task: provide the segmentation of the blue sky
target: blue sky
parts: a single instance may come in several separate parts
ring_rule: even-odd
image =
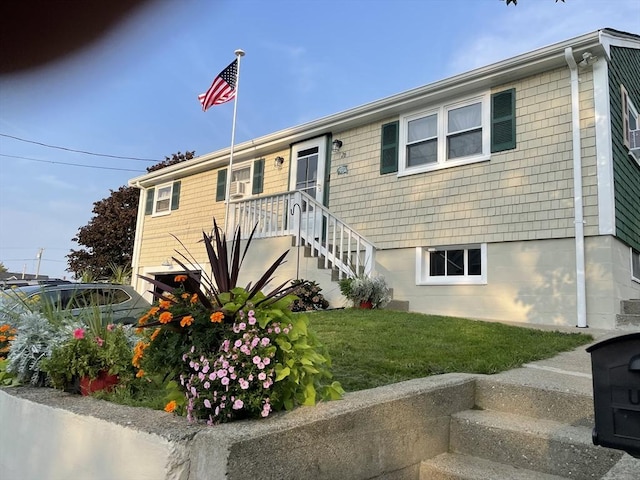
[[[44,249],[39,274],[69,278],[65,256],[79,246],[70,240],[91,218],[92,205],[173,152],[193,150],[199,155],[230,146],[233,102],[202,111],[196,96],[206,90],[215,76],[232,61],[237,47],[247,51],[241,62],[236,139],[237,143],[335,113],[604,27],[640,34],[640,3],[636,0],[566,0],[565,4],[547,0],[519,0],[517,7],[495,0],[161,0],[139,10],[95,43],[68,58],[27,72],[0,77],[0,135],[0,181],[0,260],[10,271],[36,273],[38,249]],[[16,140],[8,136],[70,149],[134,158],[155,159],[155,162],[87,155]],[[61,163],[86,164],[84,168]]]

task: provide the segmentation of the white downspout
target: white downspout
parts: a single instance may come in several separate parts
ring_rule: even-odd
[[[138,273],[140,252],[142,239],[142,233],[144,226],[146,199],[146,189],[141,186],[139,182],[136,182],[135,187],[139,189],[140,195],[136,223],[136,227],[134,239],[134,245],[132,255],[132,266],[131,285],[141,294],[144,292],[137,288],[139,281]]]
[[[588,328],[586,313],[586,294],[585,261],[584,230],[582,174],[581,147],[580,112],[578,67],[573,55],[572,47],[566,47],[565,52],[565,58],[570,70],[572,117],[573,172],[574,200],[574,209],[576,268],[577,310],[577,328]]]

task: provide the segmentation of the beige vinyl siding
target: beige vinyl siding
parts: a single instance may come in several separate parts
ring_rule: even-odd
[[[205,253],[201,240],[203,231],[212,232],[214,216],[220,226],[224,227],[225,202],[216,202],[215,197],[218,168],[187,177],[181,178],[180,208],[168,215],[155,217],[145,216],[139,264],[143,266],[160,266],[166,259],[176,255],[175,250],[183,251],[183,247],[170,234],[176,235],[179,239],[197,259],[204,260]],[[282,151],[265,157],[264,182],[262,195],[286,191],[288,183],[289,151]],[[273,165],[276,155],[286,158],[282,168],[278,169]]]
[[[344,142],[345,158],[333,159],[331,208],[339,216],[382,249],[430,245],[446,245],[570,237],[574,235],[573,172],[569,70],[562,68],[494,88],[491,93],[516,88],[517,149],[492,154],[490,161],[402,177],[379,174],[380,126],[398,118],[393,116],[368,126],[333,134]],[[587,236],[597,234],[597,186],[594,135],[594,117],[592,76],[590,71],[581,73],[581,105],[585,219]],[[348,165],[349,174],[337,176],[335,171],[339,165]]]

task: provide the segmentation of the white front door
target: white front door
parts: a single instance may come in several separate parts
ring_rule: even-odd
[[[321,137],[293,145],[292,150],[292,168],[290,180],[290,190],[302,191],[315,199],[318,203],[323,204],[324,194],[324,185],[326,158],[326,137]],[[320,236],[322,225],[322,215],[314,210],[313,206],[305,203],[300,208],[301,227],[308,232],[313,232],[316,238]]]

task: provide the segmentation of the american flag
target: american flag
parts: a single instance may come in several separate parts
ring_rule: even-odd
[[[238,60],[236,59],[223,70],[214,80],[207,92],[198,96],[198,99],[202,105],[203,111],[206,111],[210,106],[221,104],[231,100],[236,96],[236,87],[238,64]]]

